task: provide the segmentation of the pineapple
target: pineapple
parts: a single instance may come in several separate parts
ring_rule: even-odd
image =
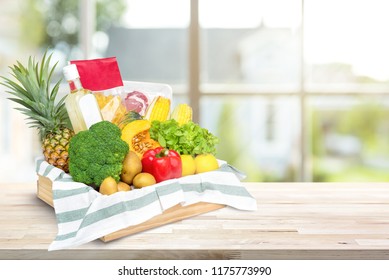
[[[69,118],[64,103],[65,97],[55,104],[55,100],[59,89],[60,81],[57,82],[54,87],[50,90],[50,81],[55,68],[58,62],[50,68],[50,61],[52,55],[48,56],[46,51],[40,63],[35,61],[35,59],[30,57],[28,61],[28,66],[26,67],[19,62],[10,67],[11,75],[17,80],[15,81],[5,77],[0,77],[4,80],[1,84],[8,88],[8,93],[15,97],[9,99],[23,106],[17,109],[27,116],[28,124],[38,129],[42,145],[43,154],[47,162],[56,167],[68,172],[68,154],[69,142],[74,133],[70,128]]]

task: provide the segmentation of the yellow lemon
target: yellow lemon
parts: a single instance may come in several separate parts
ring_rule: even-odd
[[[196,171],[196,173],[200,173],[212,171],[218,169],[219,167],[217,160],[212,154],[200,154],[202,155],[197,155],[195,159]]]
[[[192,175],[195,174],[196,168],[196,166],[194,158],[193,159],[192,155],[180,155],[182,163],[182,176]]]

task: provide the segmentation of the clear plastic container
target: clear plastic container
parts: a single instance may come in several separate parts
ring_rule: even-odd
[[[144,116],[148,106],[149,106],[156,97],[161,96],[172,100],[172,89],[169,85],[160,83],[139,82],[129,81],[124,81],[124,86],[106,90],[93,92],[98,102],[103,119],[114,123],[119,124],[121,120],[123,120],[127,112],[131,111],[135,111],[141,115]]]

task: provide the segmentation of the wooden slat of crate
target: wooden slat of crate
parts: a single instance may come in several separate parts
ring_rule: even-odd
[[[128,227],[101,237],[100,239],[105,242],[111,241],[122,237],[147,230],[153,228],[178,221],[201,214],[216,210],[225,207],[225,205],[201,202],[187,206],[182,206],[179,204],[172,207],[168,209],[161,214],[154,217],[143,223],[133,226]],[[51,180],[46,177],[38,175],[37,190],[37,196],[46,203],[53,207],[52,188],[52,184]]]
[[[53,203],[52,188],[52,182],[49,178],[39,175],[38,174],[37,190],[37,194],[38,198],[39,198],[51,206],[54,207]]]

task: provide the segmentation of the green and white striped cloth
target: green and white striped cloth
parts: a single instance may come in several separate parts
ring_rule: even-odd
[[[58,233],[55,239],[49,247],[49,251],[74,247],[91,241],[118,230],[144,222],[173,206],[179,204],[184,206],[199,202],[205,202],[223,204],[241,210],[253,211],[257,209],[256,201],[242,185],[240,181],[244,175],[225,162],[220,161],[220,168],[216,171],[199,174],[166,181],[148,187],[127,192],[118,192],[108,196],[101,194],[83,183],[74,182],[70,176],[61,170],[50,165],[42,159],[38,159],[36,172],[40,175],[47,177],[53,182],[53,201],[58,224]]]

